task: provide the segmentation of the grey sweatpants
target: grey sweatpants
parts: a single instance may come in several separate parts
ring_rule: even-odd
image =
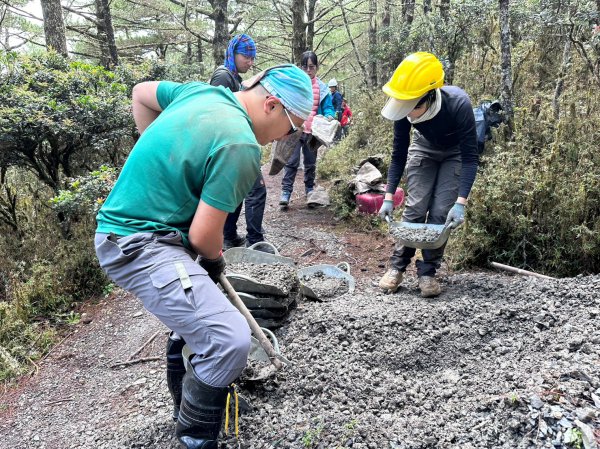
[[[184,247],[180,233],[139,233],[124,237],[108,234],[97,233],[95,239],[96,253],[102,268],[116,284],[136,295],[142,302],[145,308],[169,328],[184,339],[194,354],[191,363],[199,379],[211,386],[220,387],[227,386],[239,376],[246,364],[250,346],[250,329],[245,319],[212,281],[205,270],[195,262],[196,255]]]
[[[461,168],[460,148],[440,149],[425,145],[422,139],[418,139],[415,135],[409,150],[407,165],[407,200],[401,221],[417,223],[444,224],[448,214],[458,197]],[[423,260],[416,260],[417,276],[434,276],[441,263],[445,249],[445,245],[437,249],[422,249]],[[416,249],[398,245],[390,259],[390,266],[404,272],[416,252]]]

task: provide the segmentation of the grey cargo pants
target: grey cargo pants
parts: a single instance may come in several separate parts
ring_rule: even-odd
[[[210,386],[223,387],[232,383],[240,374],[246,365],[250,346],[250,329],[245,319],[211,280],[206,271],[195,262],[196,255],[183,245],[181,235],[176,232],[164,233],[139,233],[124,237],[108,234],[97,233],[95,239],[96,253],[102,268],[116,284],[136,295],[142,302],[145,308],[155,316],[170,329],[182,337],[195,355],[191,361],[198,378]]]
[[[416,223],[445,224],[448,213],[458,198],[461,167],[461,158],[459,148],[441,149],[431,147],[424,139],[418,137],[418,132],[414,132],[413,142],[409,148],[407,167],[407,200],[401,221]],[[423,260],[416,260],[417,276],[434,276],[442,261],[445,245],[437,249],[422,249]],[[417,251],[413,248],[398,245],[390,259],[390,266],[404,272]]]

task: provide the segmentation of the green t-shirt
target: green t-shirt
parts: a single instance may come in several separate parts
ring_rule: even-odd
[[[183,84],[165,81],[158,84],[157,100],[163,110],[158,117],[143,133],[132,150],[113,189],[97,216],[97,233],[113,233],[124,236],[140,232],[170,231],[177,230],[181,232],[187,245],[190,226],[200,200],[222,211],[233,212],[248,193],[259,174],[261,151],[252,129],[250,118],[230,90],[198,82]]]

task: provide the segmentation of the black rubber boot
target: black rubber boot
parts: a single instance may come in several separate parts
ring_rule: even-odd
[[[197,378],[195,371],[191,370],[185,374],[183,382],[183,392],[181,406],[176,428],[176,435],[181,443],[188,449],[218,449],[218,438],[222,425],[223,415],[226,405],[228,387],[213,387],[206,384]]]
[[[167,366],[167,385],[174,404],[172,417],[175,422],[178,418],[182,394],[182,383],[185,372],[185,367],[182,354],[182,349],[185,344],[184,339],[176,340],[171,338],[172,332],[168,339],[166,348]]]

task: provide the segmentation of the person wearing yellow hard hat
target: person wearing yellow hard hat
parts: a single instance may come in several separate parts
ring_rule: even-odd
[[[476,176],[479,161],[475,121],[469,96],[460,87],[444,85],[444,70],[441,62],[432,53],[418,52],[409,55],[402,61],[383,90],[389,98],[381,112],[383,117],[394,122],[394,136],[392,158],[389,170],[385,198],[379,212],[380,218],[393,217],[393,196],[406,166],[408,195],[401,221],[417,223],[444,224],[455,227],[464,222],[465,205]],[[441,287],[435,276],[444,255],[445,245],[438,249],[422,249],[423,260],[417,260],[416,265],[422,297],[433,297],[441,294]],[[395,292],[402,282],[403,274],[417,251],[413,248],[398,245],[390,259],[389,268],[379,282],[380,288],[387,292]]]

